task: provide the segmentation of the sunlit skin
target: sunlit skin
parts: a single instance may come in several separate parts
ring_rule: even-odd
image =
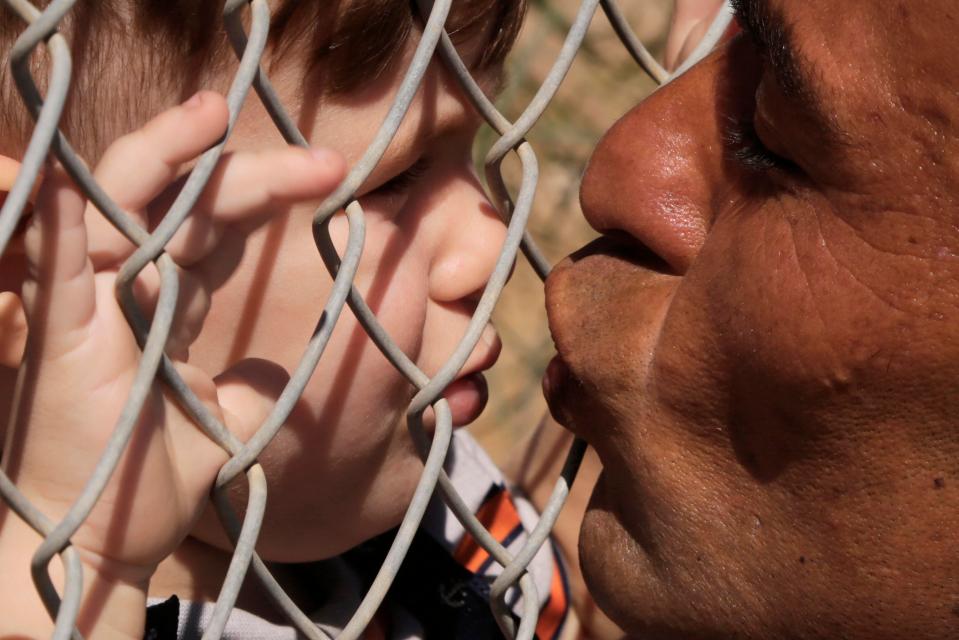
[[[712,22],[723,5],[723,0],[675,0],[670,26],[665,46],[664,63],[667,69],[674,70],[690,55],[702,39]]]
[[[954,150],[959,118],[956,18],[952,2],[757,0],[743,4],[750,31],[626,114],[599,143],[585,175],[580,199],[589,222],[606,236],[561,264],[547,282],[550,325],[561,358],[552,364],[545,383],[554,416],[594,446],[605,467],[583,526],[580,548],[588,584],[601,607],[636,638],[858,638],[951,638],[959,633],[959,563],[955,553],[959,515],[959,433],[956,428],[959,352],[959,168]],[[757,142],[749,143],[748,121],[754,120]]]
[[[332,287],[313,240],[310,224],[316,207],[364,152],[390,106],[416,42],[412,39],[392,72],[364,85],[364,91],[318,103],[317,92],[303,91],[305,60],[274,65],[274,85],[318,155],[286,147],[264,109],[251,98],[231,136],[226,155],[188,226],[167,247],[182,269],[181,307],[168,351],[199,398],[243,441],[261,424],[299,360]],[[5,272],[30,264],[22,298],[28,330],[18,391],[11,382],[24,347],[20,333],[4,332],[5,396],[22,408],[7,433],[4,470],[50,518],[59,519],[87,480],[129,391],[139,352],[113,297],[115,272],[132,248],[92,209],[59,170],[50,169],[38,194],[33,224]],[[486,198],[473,169],[470,146],[480,121],[437,60],[433,63],[397,137],[357,196],[367,212],[364,252],[355,283],[399,347],[427,374],[435,374],[461,340],[501,247],[506,230]],[[415,390],[373,346],[348,309],[344,311],[321,362],[289,420],[260,458],[269,484],[268,509],[257,547],[265,560],[304,563],[333,556],[399,523],[423,468],[406,429],[405,412]],[[84,558],[88,596],[78,624],[85,634],[142,637],[145,595],[216,600],[232,553],[206,497],[226,454],[161,394],[158,385],[148,398],[137,432],[102,498],[72,540]],[[223,95],[207,90],[190,103],[165,112],[136,133],[114,143],[94,169],[99,183],[122,207],[148,221],[179,187],[175,180],[195,158],[224,134],[228,115]],[[0,634],[48,635],[52,625],[31,585],[28,560],[41,539],[0,505],[0,566],[3,570]],[[493,365],[501,345],[490,325],[447,393],[456,426],[475,420],[486,401],[485,383],[474,374]],[[150,309],[158,292],[149,271],[138,289],[141,302]],[[330,224],[335,245],[343,251],[348,227],[341,213]],[[500,69],[477,73],[486,90],[494,93]],[[245,505],[244,487],[238,487],[236,507]],[[255,597],[241,605],[260,613]],[[56,560],[51,570],[59,584],[61,572]],[[470,61],[473,42],[462,53]]]
[[[506,232],[474,174],[470,150],[478,119],[436,61],[392,146],[365,188],[366,240],[357,285],[394,341],[427,373],[438,371],[462,337],[500,249]],[[381,355],[347,308],[294,415],[263,455],[271,487],[266,524],[258,547],[265,556],[284,563],[330,557],[399,523],[423,467],[407,433],[405,415],[413,388]],[[191,349],[191,360],[207,370],[218,371],[243,358],[258,358],[294,370],[331,287],[309,229],[315,206],[306,204],[250,233],[241,228],[224,236],[215,257],[197,269],[213,281],[228,277],[217,289],[201,333]],[[405,65],[398,64],[397,72],[374,84],[370,91],[322,105],[316,112],[310,139],[342,152],[351,166],[360,158],[391,104]],[[187,585],[215,599],[230,554],[213,558],[217,570],[205,573],[160,570],[153,588],[172,593]],[[272,122],[258,103],[249,106],[233,145],[258,149],[281,143]],[[474,420],[485,404],[485,389],[461,383],[447,392],[458,426]],[[500,349],[499,340],[491,326],[463,369],[463,376],[492,366]],[[297,104],[301,71],[294,66],[274,79],[286,104]],[[200,539],[230,548],[210,507],[195,532]],[[421,167],[405,187],[385,194],[372,190],[420,161]],[[347,235],[346,218],[339,216],[330,227],[342,253]],[[233,269],[223,257],[240,254],[243,258]],[[484,77],[491,90],[495,72]]]

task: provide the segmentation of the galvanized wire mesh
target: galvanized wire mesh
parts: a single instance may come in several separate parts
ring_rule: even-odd
[[[202,431],[232,456],[219,472],[213,490],[214,504],[236,548],[205,638],[220,638],[250,568],[291,623],[307,638],[329,638],[289,598],[254,551],[266,505],[266,478],[257,458],[285,422],[319,362],[344,305],[349,306],[380,351],[418,390],[407,411],[408,427],[424,461],[424,470],[391,548],[369,591],[339,638],[359,638],[381,604],[406,554],[437,486],[447,504],[468,531],[504,569],[491,588],[491,606],[505,637],[531,639],[536,627],[539,599],[526,568],[548,537],[565,500],[586,447],[580,440],[574,443],[544,513],[522,550],[514,557],[484,528],[453,488],[443,468],[452,435],[451,413],[442,393],[459,372],[482,335],[520,249],[542,279],[551,269],[525,230],[537,188],[538,158],[525,137],[550,103],[569,69],[600,5],[632,57],[659,84],[671,78],[636,37],[613,0],[583,0],[561,51],[534,99],[513,123],[486,98],[443,29],[453,0],[419,0],[426,26],[389,112],[368,148],[337,189],[317,208],[311,225],[315,243],[334,281],[316,329],[284,391],[255,435],[243,445],[200,401],[182,379],[164,350],[174,319],[178,290],[176,264],[163,249],[190,214],[223,151],[229,134],[201,156],[169,210],[152,234],[138,224],[103,191],[58,127],[71,81],[70,47],[57,28],[78,0],[54,0],[42,12],[27,0],[4,0],[26,26],[10,52],[10,63],[18,91],[36,123],[17,178],[0,212],[0,256],[15,232],[45,161],[52,152],[95,207],[138,248],[121,267],[117,281],[117,299],[143,351],[135,382],[101,459],[79,497],[60,522],[53,522],[32,504],[0,470],[0,497],[44,539],[31,563],[36,588],[55,623],[54,638],[80,638],[75,626],[81,602],[82,568],[71,539],[99,498],[128,443],[153,381],[162,380]],[[398,130],[434,55],[440,56],[480,114],[500,136],[486,155],[486,176],[493,201],[508,226],[505,242],[469,326],[451,357],[434,377],[427,376],[397,347],[353,285],[364,243],[364,211],[353,195],[374,170]],[[252,87],[288,143],[307,147],[306,140],[279,101],[260,62],[271,26],[268,0],[227,0],[223,15],[224,25],[240,63],[227,97],[231,130]],[[159,301],[149,322],[133,296],[133,280],[152,262],[160,273]],[[713,47],[731,22],[732,11],[726,6],[680,74]],[[249,487],[248,505],[241,522],[225,496],[226,485],[245,474]],[[334,248],[326,223],[339,210],[345,210],[349,226],[348,244],[342,256]],[[29,67],[30,54],[43,45],[51,62],[42,97]],[[514,198],[501,175],[501,163],[512,152],[522,164],[522,182]],[[525,608],[516,627],[504,596],[515,584],[523,592]],[[50,577],[48,564],[58,554],[66,570],[63,592],[59,594]],[[437,422],[431,439],[423,431],[422,416],[432,406]],[[244,29],[243,12],[248,12],[249,32]]]

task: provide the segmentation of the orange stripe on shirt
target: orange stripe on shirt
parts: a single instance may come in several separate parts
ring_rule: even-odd
[[[508,491],[499,490],[485,501],[476,513],[477,518],[496,540],[503,542],[522,522]],[[554,565],[550,588],[550,596],[541,610],[535,634],[539,640],[552,640],[558,632],[566,616],[569,605],[564,581],[558,558],[554,558]],[[489,558],[489,553],[466,531],[453,555],[455,560],[475,574]]]
[[[558,632],[567,614],[568,604],[566,590],[558,558],[554,558],[554,566],[550,589],[550,596],[540,613],[536,629],[536,634],[539,640],[552,640]]]
[[[520,518],[507,491],[501,489],[485,501],[476,514],[478,520],[491,534],[495,539],[501,542],[515,529],[521,525]],[[476,573],[489,557],[487,551],[474,539],[472,535],[466,532],[453,555],[454,559],[470,571]]]

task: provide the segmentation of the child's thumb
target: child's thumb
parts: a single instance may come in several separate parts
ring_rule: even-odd
[[[219,403],[224,415],[226,425],[236,438],[245,444],[255,435],[267,421],[285,417],[275,414],[275,406],[289,380],[289,375],[283,367],[271,361],[255,358],[248,358],[237,363],[215,378]],[[263,438],[265,434],[259,434],[257,438]]]

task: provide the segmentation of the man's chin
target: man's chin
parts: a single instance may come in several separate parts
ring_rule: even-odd
[[[671,594],[659,580],[659,572],[655,570],[649,553],[638,540],[647,540],[649,531],[630,533],[615,510],[616,499],[610,490],[605,473],[600,476],[582,524],[579,542],[579,551],[581,566],[588,589],[599,607],[628,634],[626,638],[641,638],[645,640],[715,640],[723,636],[702,632],[683,611],[682,603],[678,607]]]
[[[612,501],[608,499],[606,477],[605,473],[600,476],[582,524],[579,541],[579,551],[583,574],[590,593],[598,605],[608,616],[625,630],[634,630],[637,625],[649,629],[643,622],[651,619],[651,611],[647,611],[649,589],[645,583],[652,576],[648,569],[648,556],[625,528],[613,508]]]

